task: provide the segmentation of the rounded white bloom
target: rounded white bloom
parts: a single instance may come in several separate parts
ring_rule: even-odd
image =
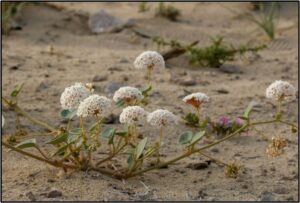
[[[290,101],[296,98],[296,91],[293,85],[292,86],[289,82],[278,80],[274,82],[266,89],[266,97],[270,99],[272,99],[276,101]]]
[[[174,114],[167,110],[159,109],[153,112],[148,114],[147,120],[150,125],[158,127],[163,127],[178,123],[178,119]]]
[[[77,109],[81,101],[82,101],[90,95],[90,93],[89,89],[84,86],[83,84],[79,83],[74,83],[76,84],[66,88],[65,89],[61,96],[60,101],[62,108],[63,109],[72,110]]]
[[[95,94],[88,97],[80,103],[80,104],[77,111],[77,115],[79,116],[86,117],[90,115],[96,115],[103,116],[108,113],[109,113],[111,106],[111,100],[104,96],[95,95]]]
[[[114,94],[113,99],[116,103],[117,102],[121,100],[127,103],[133,104],[143,99],[143,96],[140,90],[134,87],[130,87],[128,86],[126,87],[122,87],[117,90]]]
[[[134,125],[143,124],[146,122],[147,114],[148,114],[142,107],[138,106],[131,106],[124,108],[121,114],[120,115],[120,123],[126,123],[124,124]]]
[[[165,68],[165,62],[163,58],[158,52],[154,51],[145,51],[136,58],[134,62],[134,67],[138,69],[156,69]]]
[[[5,119],[3,115],[2,116],[2,127],[3,127],[5,123]]]
[[[185,103],[193,105],[195,107],[199,107],[202,103],[206,103],[209,102],[209,98],[206,94],[199,92],[197,93],[193,93],[183,98],[183,100]]]

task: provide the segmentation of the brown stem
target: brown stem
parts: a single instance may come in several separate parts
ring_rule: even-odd
[[[96,166],[98,166],[103,163],[109,160],[110,160],[118,154],[127,144],[125,142],[125,144],[121,146],[118,150],[115,150],[117,151],[106,158],[96,163]]]
[[[67,168],[71,168],[75,169],[79,168],[77,166],[68,164],[62,163],[58,161],[52,161],[38,156],[22,150],[6,143],[4,142],[1,143],[6,147],[10,149],[26,156],[28,156],[35,159],[40,161],[45,162],[55,167]]]
[[[46,129],[51,132],[57,130],[46,123],[43,122],[36,119],[31,116],[17,105],[18,104],[12,104],[7,100],[4,98],[1,99],[10,107],[15,111],[19,113],[23,116],[28,118],[30,121],[44,128],[45,129]]]

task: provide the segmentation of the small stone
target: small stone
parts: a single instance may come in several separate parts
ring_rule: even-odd
[[[48,88],[49,86],[49,84],[43,81],[42,81],[36,89],[36,92],[39,92],[44,90]]]
[[[100,82],[108,80],[107,79],[107,75],[101,75],[103,76],[97,75],[96,74],[92,80],[94,82]]]
[[[52,183],[57,182],[53,179],[50,179],[50,177],[47,181],[48,183]]]
[[[218,153],[219,151],[219,149],[217,148],[212,148],[211,151],[215,153]]]
[[[122,63],[129,63],[129,61],[127,59],[123,58],[122,59],[121,58],[119,62]]]
[[[228,94],[230,92],[228,90],[221,88],[223,89],[218,89],[217,92],[223,94]]]
[[[245,184],[241,186],[243,190],[244,189],[248,189],[248,185]]]
[[[36,198],[34,194],[30,191],[26,193],[25,196],[31,201],[36,201]]]
[[[237,66],[226,64],[224,64],[219,68],[222,72],[227,73],[231,73],[229,74],[236,73],[242,73],[241,69],[240,71],[239,68]]]
[[[278,187],[274,189],[274,193],[281,194],[288,194],[289,192],[290,191],[286,188],[282,187]]]
[[[195,80],[190,78],[188,79],[186,79],[179,82],[180,85],[187,86],[193,86],[197,84]]]
[[[273,194],[267,191],[266,191],[262,192],[262,193],[260,197],[260,201],[275,201],[275,197],[274,199]]]
[[[14,65],[9,68],[11,70],[18,70],[21,65],[22,64],[16,64],[18,65]]]
[[[122,68],[117,66],[113,66],[113,67],[108,68],[108,70],[113,71],[123,71],[123,69]]]
[[[48,198],[52,198],[61,197],[62,196],[62,192],[60,190],[56,189],[51,189],[51,190],[47,195]]]
[[[114,82],[111,82],[107,83],[105,87],[104,92],[108,94],[112,94],[121,87],[124,86],[120,83]]]
[[[208,165],[210,165],[206,162],[201,162],[199,163],[193,163],[195,164],[192,163],[187,166],[187,168],[190,168],[194,170],[200,170],[208,168]]]

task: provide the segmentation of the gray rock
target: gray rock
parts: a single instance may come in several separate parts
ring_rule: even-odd
[[[278,187],[274,189],[274,193],[281,194],[288,194],[289,192],[289,190],[287,188],[283,187]]]
[[[100,10],[94,14],[90,15],[88,22],[88,25],[90,29],[93,33],[103,33],[107,32],[109,33],[122,31],[121,30],[126,27],[130,27],[134,25],[135,23],[133,19],[123,20],[108,13],[104,10]]]
[[[191,78],[187,79],[184,80],[180,81],[179,80],[179,84],[185,86],[193,86],[197,84],[195,80]]]
[[[52,189],[51,190],[47,195],[48,198],[52,198],[61,197],[62,196],[62,192],[59,190],[54,188]]]
[[[229,91],[223,88],[219,89],[218,88],[217,92],[223,94],[228,94],[229,92]]]
[[[228,64],[224,64],[221,66],[220,67],[219,69],[223,72],[226,73],[234,74],[232,73],[242,73],[242,71],[236,66]]]
[[[25,196],[31,201],[36,201],[36,198],[34,194],[30,191],[26,193]]]
[[[275,199],[272,193],[268,192],[269,191],[266,191],[262,192],[262,193],[260,197],[260,201],[275,201]]]
[[[192,163],[187,166],[187,168],[190,168],[194,170],[200,170],[208,168],[208,163],[206,162],[202,162],[198,163]]]
[[[121,87],[124,86],[120,83],[116,82],[108,82],[105,87],[104,90],[104,92],[108,94],[112,94]]]
[[[108,75],[101,75],[103,76],[97,75],[95,75],[92,81],[95,82],[99,82],[106,81],[108,77],[106,76]]]

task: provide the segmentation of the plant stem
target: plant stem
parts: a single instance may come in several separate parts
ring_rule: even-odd
[[[214,161],[215,162],[225,166],[228,166],[228,164],[219,160],[208,155],[202,152],[199,152],[200,154]]]
[[[19,113],[23,116],[27,118],[32,122],[44,128],[45,129],[46,129],[51,132],[57,130],[46,123],[43,122],[36,119],[31,116],[17,105],[18,104],[12,104],[7,100],[4,98],[1,99],[10,107],[15,111]]]
[[[114,152],[116,153],[112,153],[111,155],[104,159],[96,163],[96,166],[98,166],[103,163],[107,161],[112,159],[114,157],[123,149],[124,149],[124,147],[128,144],[124,143],[124,145],[123,145],[118,149]]]
[[[163,138],[163,127],[161,127],[160,130],[159,141],[158,142],[157,157],[157,163],[160,163],[160,149]]]
[[[1,143],[5,146],[5,147],[10,148],[10,149],[26,156],[28,156],[35,159],[40,161],[45,162],[55,167],[68,168],[77,169],[78,167],[74,165],[69,164],[65,164],[57,161],[52,161],[45,158],[41,157],[38,156],[22,150],[6,143],[4,142]]]
[[[200,107],[196,107],[196,110],[198,118],[198,122],[199,128],[201,126],[200,113],[201,107],[199,106]]]

